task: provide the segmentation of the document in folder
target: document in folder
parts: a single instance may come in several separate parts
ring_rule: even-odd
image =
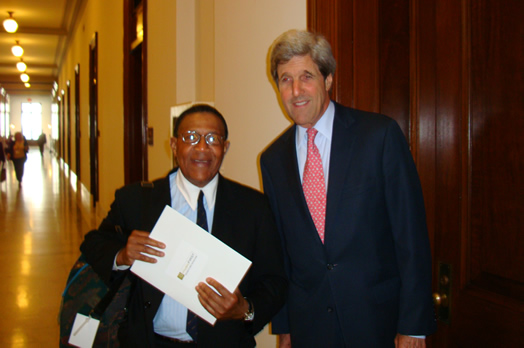
[[[206,277],[212,277],[233,293],[251,265],[250,261],[215,237],[167,205],[151,232],[150,237],[166,244],[165,257],[157,257],[158,262],[154,264],[136,260],[131,267],[131,271],[160,290],[185,306],[213,326],[217,319],[209,313],[200,303],[195,288],[199,282],[205,282]]]

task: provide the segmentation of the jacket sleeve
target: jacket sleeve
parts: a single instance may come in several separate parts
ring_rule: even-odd
[[[106,284],[110,284],[114,260],[118,252],[126,245],[128,236],[132,231],[126,225],[125,211],[123,210],[122,193],[120,190],[115,193],[115,199],[111,206],[109,213],[103,220],[98,228],[87,233],[82,244],[81,243],[80,249],[89,263]]]
[[[269,174],[264,163],[263,156],[260,161],[264,192],[268,198],[271,209],[273,213],[280,236],[279,242],[284,250],[283,238],[279,229],[279,220],[280,218],[276,212],[278,212],[277,203],[275,199],[276,196],[271,182]],[[282,308],[271,320],[271,330],[273,334],[285,334],[290,333],[288,317],[288,308],[286,303]],[[289,278],[289,260],[285,256],[286,254],[282,251],[284,266],[288,280]]]
[[[426,223],[426,218],[422,190],[417,170],[406,140],[396,122],[392,121],[389,126],[385,136],[383,159],[383,164],[386,202],[390,221],[401,282],[399,309],[398,333],[406,335],[427,335],[432,333],[435,328],[433,305],[431,295],[431,286],[432,264],[430,247]]]

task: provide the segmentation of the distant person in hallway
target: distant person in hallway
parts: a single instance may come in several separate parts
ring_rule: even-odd
[[[44,145],[45,145],[47,141],[45,133],[41,133],[41,134],[37,140],[37,144],[38,144],[41,156],[43,157],[44,149]]]
[[[163,257],[163,252],[151,248],[166,248],[162,242],[149,238],[149,233],[166,205],[170,206],[191,220],[196,222],[198,206],[203,204],[209,232],[247,258],[252,261],[252,266],[234,293],[230,293],[216,280],[208,279],[208,283],[217,289],[222,295],[217,295],[207,284],[201,283],[197,286],[200,302],[218,320],[214,327],[199,319],[196,334],[186,327],[186,320],[192,314],[182,305],[133,274],[128,273],[135,285],[131,294],[127,320],[121,327],[119,334],[125,347],[209,347],[255,347],[255,336],[281,308],[285,301],[287,292],[287,284],[278,234],[267,199],[262,193],[225,178],[218,172],[229,147],[227,123],[221,113],[210,105],[198,104],[191,107],[179,116],[174,127],[174,136],[171,140],[171,148],[179,166],[169,173],[167,177],[148,183],[129,185],[117,190],[109,213],[97,230],[92,231],[86,235],[81,250],[95,270],[107,283],[124,272],[137,260],[155,263],[155,257]]]
[[[8,159],[13,161],[16,177],[20,186],[21,186],[23,174],[24,174],[24,166],[27,158],[28,146],[27,140],[23,137],[21,132],[16,132],[13,141],[8,149]]]
[[[6,178],[6,172],[5,168],[6,158],[5,147],[6,149],[4,137],[2,136],[0,136],[0,181],[4,181]]]
[[[6,161],[6,155],[5,151],[6,147],[6,143],[4,137],[2,136],[0,136],[0,162],[2,162],[2,163]]]
[[[329,42],[323,37],[307,31],[291,30],[277,37],[270,51],[270,70],[285,110],[294,123],[263,152],[260,161],[264,190],[269,199],[283,243],[286,268],[290,282],[287,305],[272,322],[273,333],[279,334],[280,347],[425,347],[425,336],[434,332],[436,326],[431,293],[431,259],[422,192],[417,171],[404,135],[395,121],[383,115],[348,108],[329,99],[336,66]]]

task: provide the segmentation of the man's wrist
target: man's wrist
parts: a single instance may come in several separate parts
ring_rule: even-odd
[[[246,297],[244,297],[244,298],[248,304],[248,309],[244,314],[244,321],[247,322],[252,322],[254,319],[254,315],[255,315],[254,311],[254,307],[252,301]]]

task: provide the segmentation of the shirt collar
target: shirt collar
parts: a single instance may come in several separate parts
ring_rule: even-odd
[[[331,100],[328,107],[322,116],[313,127],[325,138],[326,138],[329,144],[331,143],[332,133],[333,127],[334,115],[335,109],[334,104]],[[296,145],[297,149],[303,146],[307,148],[307,128],[297,125],[296,138]]]
[[[175,178],[175,182],[177,187],[180,192],[184,197],[192,210],[196,210],[197,208],[199,192],[202,190],[204,194],[205,200],[207,204],[208,209],[211,210],[214,208],[218,183],[218,174],[205,186],[201,188],[194,185],[185,178],[181,170],[179,169]]]

